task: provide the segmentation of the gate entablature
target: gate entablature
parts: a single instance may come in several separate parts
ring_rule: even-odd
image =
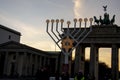
[[[90,29],[90,27],[92,27],[92,31],[91,32],[81,43],[82,44],[87,44],[87,45],[92,43],[99,44],[106,44],[107,46],[106,47],[110,46],[108,45],[113,43],[120,44],[120,27],[116,25],[100,25],[102,26],[97,25],[93,25],[88,28],[86,28],[86,31],[89,31]],[[80,33],[81,34],[84,29],[85,28],[81,28],[81,33],[80,31],[77,35],[78,37]],[[72,28],[69,30],[74,30]],[[76,31],[78,30],[77,28]]]
[[[110,26],[103,26],[105,27],[101,26],[92,26],[93,31],[92,29],[92,31],[85,39],[82,43],[100,43],[98,44],[102,43],[106,44],[104,43],[109,44],[109,43],[112,44],[113,43],[120,44],[120,27],[116,25],[112,25]]]

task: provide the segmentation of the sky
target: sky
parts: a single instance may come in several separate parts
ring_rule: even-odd
[[[114,14],[116,15],[115,20],[116,18],[115,24],[120,25],[120,5],[120,0],[0,0],[0,24],[1,24],[17,31],[21,32],[22,36],[21,37],[21,43],[28,45],[32,47],[47,51],[53,51],[58,50],[58,49],[54,42],[48,35],[46,32],[46,20],[49,19],[64,19],[66,25],[66,21],[70,20],[72,24],[74,18],[78,18],[76,19],[83,18],[93,18],[93,16],[99,17],[101,15],[102,17],[104,13],[103,6],[107,5],[107,13],[111,14],[110,15],[110,20]],[[101,61],[105,61],[109,66],[110,64],[110,58],[111,56],[107,54],[110,54],[110,49],[100,49],[100,59]],[[87,49],[86,52],[89,52],[89,49]],[[87,56],[88,59],[89,55],[89,53]],[[119,59],[119,63],[120,65],[120,61]],[[107,57],[108,59],[105,58]]]

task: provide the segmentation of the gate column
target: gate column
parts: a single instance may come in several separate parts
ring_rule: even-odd
[[[112,80],[118,80],[118,72],[119,74],[118,65],[118,48],[114,43],[112,46],[112,56],[110,57],[112,57],[111,61],[112,59],[111,63],[112,62],[111,66],[112,68]]]
[[[98,56],[98,48],[93,44],[91,44],[90,53],[90,76],[93,78],[95,78],[95,80],[98,80],[98,59],[99,61]]]
[[[75,69],[74,67],[75,72],[79,72],[79,71],[83,73],[84,75],[84,70],[85,56],[85,47],[81,45],[80,47],[79,45],[76,49],[75,54]]]

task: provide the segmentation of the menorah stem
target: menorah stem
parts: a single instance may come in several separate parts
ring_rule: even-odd
[[[64,20],[62,19],[60,20],[61,24],[61,30],[63,33],[63,24]]]
[[[48,30],[49,22],[51,21],[47,20],[46,19],[47,26],[46,30],[48,34]]]
[[[86,18],[84,18],[85,26],[85,28],[80,35],[76,40],[78,41],[84,34],[86,31],[86,27],[88,19]]]
[[[47,25],[46,31],[48,32],[48,28],[49,24],[48,22]]]
[[[67,21],[67,34],[66,32],[67,36],[69,35],[69,31],[70,21]]]
[[[85,29],[87,24],[88,19],[86,17],[84,20],[85,24]]]
[[[76,28],[76,22],[74,22],[74,28]]]
[[[79,24],[79,28],[81,29],[81,21]]]
[[[69,30],[69,25],[71,24],[68,24],[68,28]]]
[[[90,27],[92,24],[93,19],[91,18],[89,19],[90,23]]]
[[[86,29],[87,22],[85,22],[85,27]]]
[[[63,28],[63,22],[61,22],[61,32]]]
[[[53,21],[51,24],[51,30],[53,33]]]
[[[74,29],[72,33],[73,34],[76,28],[76,21],[74,21]]]
[[[92,24],[92,20],[90,23],[90,27]]]
[[[72,21],[74,21],[74,27],[72,31],[70,32],[72,36],[73,36],[76,29],[77,18],[76,20],[76,18]]]
[[[81,25],[82,19],[80,17],[79,22],[79,28],[73,36],[74,36],[75,39],[78,34],[79,32],[80,34],[81,29]]]
[[[58,33],[58,22],[56,22],[56,30]]]
[[[86,21],[85,23],[85,29],[86,27]]]
[[[69,53],[66,53],[65,56],[65,60],[64,64],[68,64],[68,55],[67,54]]]
[[[53,26],[54,20],[51,20],[51,31],[58,40],[59,40],[58,36],[54,33],[53,28]]]
[[[59,31],[58,30],[58,26],[59,20],[56,20],[56,30],[59,35],[60,35]]]
[[[63,68],[62,71],[66,73],[70,72],[69,71],[69,63],[68,59],[69,55],[66,55],[67,54],[69,53],[65,53],[65,54],[65,58],[63,59],[65,59],[63,65],[62,64]]]

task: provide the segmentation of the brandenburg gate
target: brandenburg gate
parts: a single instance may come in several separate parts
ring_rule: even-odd
[[[90,47],[90,72],[89,70],[90,75],[95,77],[95,80],[98,80],[98,71],[99,65],[98,67],[99,57],[99,48],[111,48],[111,64],[112,72],[110,73],[112,76],[112,80],[118,80],[118,73],[119,69],[118,65],[119,67],[118,62],[119,57],[118,54],[119,56],[120,40],[120,27],[116,25],[106,25],[98,26],[92,25],[94,26],[90,26],[93,27],[92,30],[92,31],[85,39],[76,49],[75,58],[75,69],[74,67],[75,72],[82,71],[84,74],[84,70],[85,54],[85,49],[86,47]]]
[[[84,73],[85,55],[85,49],[86,47],[90,47],[90,61],[89,72],[90,76],[94,77],[94,80],[98,80],[98,72],[99,64],[98,66],[99,60],[99,48],[111,48],[111,70],[112,70],[110,74],[113,76],[111,76],[112,80],[118,80],[119,74],[118,76],[119,70],[119,66],[118,64],[120,43],[120,27],[114,24],[115,20],[115,15],[113,15],[112,19],[109,18],[109,14],[106,11],[107,6],[104,6],[104,10],[105,12],[103,17],[103,19],[101,15],[98,20],[96,16],[94,16],[94,25],[92,25],[93,20],[91,17],[89,20],[90,27],[86,27],[88,20],[87,18],[84,18],[84,27],[81,27],[81,24],[83,20],[80,18],[79,20],[75,19],[74,20],[74,27],[70,28],[70,21],[67,22],[67,27],[63,27],[63,24],[64,20],[60,20],[59,22],[58,18],[56,21],[56,27],[53,27],[54,20],[51,20],[51,28],[49,27],[48,27],[50,20],[47,20],[47,32],[49,35],[58,46],[61,50],[63,54],[64,58],[64,60],[62,56],[61,63],[62,63],[64,67],[64,71],[69,71],[69,73],[73,73],[73,72],[70,71],[69,62],[69,57],[72,53],[73,49],[75,49],[75,58],[74,73],[78,72],[80,71],[83,73]],[[58,23],[60,22],[61,24],[60,31],[59,30]],[[79,27],[76,27],[77,20],[79,23]],[[48,29],[50,28],[50,30]],[[53,36],[54,34],[54,38]]]

